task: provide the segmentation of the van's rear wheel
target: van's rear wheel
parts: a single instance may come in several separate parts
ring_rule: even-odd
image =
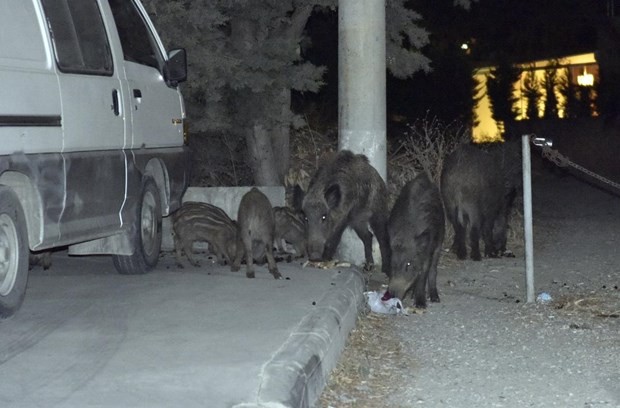
[[[162,225],[161,204],[159,192],[157,186],[152,178],[146,178],[143,183],[142,192],[135,217],[134,224],[130,232],[131,239],[135,249],[133,255],[113,255],[114,266],[120,274],[142,274],[146,273],[155,267],[158,261],[161,247],[162,237]]]
[[[29,251],[27,243],[27,228],[23,209],[17,197],[13,191],[5,188],[0,188],[0,318],[5,318],[14,314],[20,307],[24,299],[29,271]]]

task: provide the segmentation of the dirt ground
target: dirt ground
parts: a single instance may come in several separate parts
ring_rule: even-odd
[[[533,184],[535,294],[547,293],[552,299],[548,302],[527,303],[522,235],[510,241],[516,258],[484,259],[480,262],[456,260],[452,254],[444,253],[438,274],[438,286],[442,302],[430,304],[426,311],[405,316],[381,315],[369,312],[360,316],[358,325],[351,335],[339,364],[333,372],[317,406],[321,408],[360,407],[620,407],[620,261],[617,256],[620,245],[620,197],[598,189],[573,177],[544,172],[535,174]],[[368,290],[380,289],[385,280],[379,272],[369,275]]]

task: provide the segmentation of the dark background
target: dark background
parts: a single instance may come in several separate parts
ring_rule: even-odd
[[[422,51],[432,60],[432,73],[419,72],[405,80],[395,78],[388,73],[387,87],[388,131],[392,135],[404,129],[406,125],[422,118],[436,117],[445,122],[460,121],[473,124],[472,112],[478,87],[471,76],[474,67],[495,65],[502,61],[517,63],[595,51],[599,45],[600,32],[609,31],[615,12],[614,0],[483,0],[472,3],[470,11],[454,6],[453,0],[411,0],[408,5],[423,16],[422,25],[431,33],[430,42]],[[296,93],[293,102],[294,109],[307,115],[318,129],[328,126],[337,126],[337,11],[313,13],[306,27],[311,39],[311,45],[303,49],[303,58],[328,68],[325,78],[326,84],[318,94]],[[468,51],[461,48],[462,44],[468,44]]]

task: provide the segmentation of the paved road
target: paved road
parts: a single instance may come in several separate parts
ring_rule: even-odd
[[[22,308],[15,316],[0,323],[0,406],[5,407],[255,407],[270,403],[274,406],[308,406],[317,398],[329,370],[335,364],[363,301],[363,281],[359,272],[351,268],[328,270],[302,268],[299,262],[278,264],[285,280],[274,280],[264,267],[256,267],[256,279],[247,279],[244,272],[233,273],[204,259],[205,267],[177,269],[171,256],[163,256],[156,271],[142,276],[123,276],[116,273],[108,257],[70,257],[64,253],[57,253],[48,272],[36,267],[31,273],[26,298]]]

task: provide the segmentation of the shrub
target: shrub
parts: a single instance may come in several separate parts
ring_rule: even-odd
[[[458,122],[446,124],[435,117],[431,119],[421,119],[410,125],[408,130],[401,139],[392,146],[388,159],[388,187],[392,196],[396,196],[404,184],[415,177],[420,172],[426,172],[433,181],[438,184],[443,164],[444,158],[460,144],[471,141],[471,133],[469,128]]]

